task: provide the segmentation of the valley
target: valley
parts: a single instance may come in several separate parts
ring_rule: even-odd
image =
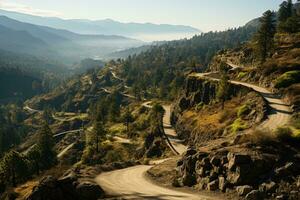
[[[39,16],[13,11],[1,10],[1,6],[6,5],[0,3],[0,119],[0,200],[90,200],[107,199],[207,200],[217,199],[240,200],[300,200],[300,9],[300,3],[288,0],[276,5],[276,11],[267,10],[260,16],[237,28],[200,33],[199,29],[189,26],[147,23],[125,23],[112,20],[89,20]],[[192,38],[147,43],[135,38],[139,35],[155,37],[160,34],[172,35],[173,33],[186,35],[193,34]]]

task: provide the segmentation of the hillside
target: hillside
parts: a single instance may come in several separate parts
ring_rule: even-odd
[[[110,56],[124,56],[104,63],[100,60],[86,59],[75,63],[67,73],[83,73],[71,76],[52,88],[39,86],[47,85],[44,79],[39,79],[35,76],[39,68],[34,63],[41,65],[43,75],[51,78],[56,65],[30,56],[14,54],[3,51],[4,64],[0,76],[3,96],[10,98],[19,97],[30,98],[20,102],[12,102],[0,105],[0,199],[53,200],[139,199],[194,200],[204,199],[253,200],[300,200],[300,22],[300,13],[296,10],[292,1],[284,1],[277,12],[267,11],[244,26],[224,31],[203,33],[192,38],[154,44],[115,52]],[[67,38],[74,44],[80,44],[82,39],[92,50],[95,44],[93,40],[101,40],[98,36],[82,35],[52,28],[25,24],[23,28],[31,35],[48,34],[49,40],[57,41],[61,38]],[[107,40],[122,40],[123,36],[105,36]],[[97,22],[79,20],[80,24]],[[32,16],[32,20],[43,20]]]
[[[70,32],[70,31],[56,29],[44,26],[40,26],[22,22],[14,20],[4,16],[0,16],[0,22],[2,34],[1,35],[1,49],[14,52],[39,56],[56,60],[61,60],[67,63],[71,63],[87,57],[99,57],[118,50],[134,47],[141,46],[143,42],[125,37],[106,35],[82,35]],[[32,48],[26,48],[27,46]]]

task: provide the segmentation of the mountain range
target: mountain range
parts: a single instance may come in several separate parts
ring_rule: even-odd
[[[18,21],[4,16],[0,16],[0,48],[7,51],[51,58],[62,60],[69,62],[77,61],[84,58],[89,57],[102,56],[115,51],[143,45],[145,42],[121,36],[107,35],[86,35],[74,33],[66,30],[52,28],[45,26],[41,26]]]
[[[0,14],[19,21],[40,25],[47,26],[59,29],[65,29],[76,33],[83,34],[89,34],[112,35],[121,35],[127,37],[135,38],[143,40],[148,40],[155,39],[164,40],[187,37],[200,33],[201,31],[197,29],[190,26],[176,25],[163,24],[141,23],[123,23],[109,19],[101,20],[72,19],[63,19],[55,17],[43,17],[37,16],[21,13],[3,10],[0,10]]]

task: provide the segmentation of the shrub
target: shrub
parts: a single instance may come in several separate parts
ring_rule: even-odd
[[[278,78],[276,79],[275,84],[275,88],[282,88],[287,87],[293,84],[298,83],[300,82],[300,71],[290,71],[288,72],[287,72],[282,75]]]
[[[231,132],[234,133],[238,133],[236,132],[241,131],[247,129],[248,127],[247,123],[240,118],[238,118],[238,120],[237,118],[231,126]]]
[[[248,105],[250,104],[246,104],[240,107],[239,108],[237,113],[238,117],[241,117],[246,115],[250,113],[251,109],[252,108]]]
[[[293,134],[293,132],[290,128],[286,127],[281,127],[276,130],[276,134],[277,138],[281,141],[287,141],[291,139]]]
[[[104,159],[107,163],[109,163],[123,161],[122,157],[123,157],[119,151],[115,150],[112,150],[108,151]]]
[[[247,72],[240,72],[237,77],[239,79],[240,79],[244,78],[247,74]]]

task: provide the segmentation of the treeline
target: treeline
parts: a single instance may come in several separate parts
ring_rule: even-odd
[[[0,160],[0,193],[5,191],[6,187],[10,186],[15,187],[19,183],[21,183],[27,180],[34,175],[39,175],[42,170],[46,170],[53,166],[57,162],[56,157],[56,152],[53,150],[54,146],[53,135],[49,127],[45,124],[42,129],[38,133],[38,141],[35,145],[31,147],[24,153],[20,153],[14,150],[11,150],[3,154],[2,158]]]
[[[39,94],[44,91],[45,85],[43,85],[43,81],[41,79],[33,77],[31,74],[21,70],[13,68],[0,68],[0,99],[12,99],[12,100],[16,99],[20,100],[32,97],[33,96]]]
[[[196,71],[204,71],[214,55],[222,49],[233,48],[250,39],[256,31],[256,28],[251,26],[248,26],[221,32],[213,32],[205,33],[188,40],[182,40],[170,42],[163,45],[154,47],[149,50],[138,55],[135,55],[123,60],[118,63],[121,67],[121,75],[126,80],[127,84],[133,88],[133,93],[137,96],[146,97],[150,96],[152,97],[167,98],[171,99],[176,95],[178,90],[183,84],[185,72]]]
[[[27,129],[28,129],[25,125],[24,127],[23,121],[26,117],[19,105],[12,104],[8,105],[3,106],[5,105],[0,106],[0,122],[1,126],[0,127],[0,157],[8,150],[18,145],[26,135]]]
[[[256,43],[256,49],[262,63],[264,63],[268,57],[272,55],[275,45],[276,45],[274,39],[276,33],[287,33],[291,34],[300,32],[300,16],[295,7],[292,0],[288,0],[283,2],[280,6],[277,16],[275,12],[269,11],[271,10],[266,11],[260,19],[260,26],[256,34],[254,39]]]

